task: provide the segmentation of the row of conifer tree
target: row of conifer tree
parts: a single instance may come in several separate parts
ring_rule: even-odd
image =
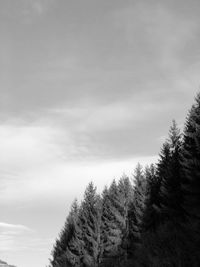
[[[200,137],[200,94],[198,94],[192,107],[187,116],[183,134],[179,130],[175,121],[173,121],[168,137],[162,147],[157,164],[144,167],[138,164],[131,179],[124,175],[117,183],[114,179],[110,186],[105,188],[101,195],[97,194],[95,186],[91,182],[86,188],[83,201],[79,206],[76,200],[72,205],[70,212],[53,248],[50,263],[51,267],[143,267],[200,267],[200,261]]]

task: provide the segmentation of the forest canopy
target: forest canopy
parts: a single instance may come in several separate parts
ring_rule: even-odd
[[[174,119],[169,130],[168,137],[162,146],[160,152],[158,162],[144,167],[139,164],[135,168],[133,177],[122,176],[118,181],[114,180],[110,185],[105,187],[101,195],[97,194],[95,185],[91,182],[86,188],[83,199],[80,204],[75,200],[72,205],[63,227],[54,245],[49,267],[142,267],[200,267],[199,249],[200,245],[200,92],[187,115],[184,129],[182,134]]]

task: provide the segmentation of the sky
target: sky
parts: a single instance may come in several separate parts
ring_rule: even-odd
[[[115,178],[117,179],[125,173],[131,176],[137,161],[145,165],[156,161],[161,146],[166,137],[173,118],[183,128],[186,115],[193,102],[194,97],[199,90],[200,50],[200,0],[158,0],[70,0],[0,0],[0,7],[0,225],[0,259],[21,267],[46,267],[54,241],[63,225],[71,204],[76,197],[81,201],[85,187],[91,180],[96,184],[99,192]]]

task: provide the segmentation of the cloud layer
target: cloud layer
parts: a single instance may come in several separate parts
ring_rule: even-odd
[[[100,190],[115,177],[118,178],[124,171],[131,176],[135,164],[139,161],[144,164],[154,162],[173,118],[177,119],[178,124],[183,126],[185,117],[199,86],[200,52],[199,44],[200,22],[199,14],[200,6],[199,1],[161,0],[140,1],[124,0],[98,1],[86,0],[82,1],[24,0],[15,1],[4,0],[0,2],[0,28],[1,32],[0,55],[0,205],[1,212],[0,233],[0,251],[7,261],[23,267],[45,266],[52,244],[52,237],[56,236],[63,223],[71,202],[76,195],[81,199],[85,186],[89,181],[94,180]]]
[[[20,263],[21,261],[22,265],[20,266],[26,266],[22,264],[28,264],[31,260],[30,256],[37,255],[46,255],[47,258],[50,252],[50,248],[53,243],[53,239],[43,238],[39,237],[37,233],[28,227],[24,225],[16,225],[4,222],[0,222],[0,237],[1,257],[3,259],[16,264],[16,259]],[[35,264],[41,264],[41,260],[38,263],[36,259]],[[47,261],[44,261],[43,264],[47,263]]]

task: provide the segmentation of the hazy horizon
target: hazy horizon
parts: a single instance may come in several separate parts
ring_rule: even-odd
[[[145,0],[76,1],[60,0],[1,0],[0,5],[0,28],[1,32],[0,55],[0,177],[0,259],[18,267],[41,267],[47,265],[53,243],[61,228],[74,198],[81,199],[86,185],[93,180],[99,191],[114,178],[118,179],[124,173],[131,175],[137,162],[145,165],[156,161],[161,146],[166,137],[173,118],[182,129],[186,116],[199,89],[200,50],[199,45],[200,37],[200,1],[172,0],[167,1]]]

